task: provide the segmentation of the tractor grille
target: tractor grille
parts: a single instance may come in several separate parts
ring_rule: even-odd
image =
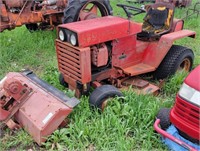
[[[89,48],[85,49],[79,49],[70,45],[65,42],[61,42],[60,40],[56,40],[56,50],[57,54],[58,66],[60,71],[64,76],[74,80],[77,81],[81,82],[83,84],[90,82],[91,78],[91,71],[90,54],[90,50]],[[86,60],[87,57],[87,62]]]
[[[187,102],[182,100],[181,98],[177,97],[175,107],[175,114],[183,119],[187,122],[196,127],[199,127],[199,125],[200,119],[199,121],[200,112],[198,108],[198,107],[195,106]]]

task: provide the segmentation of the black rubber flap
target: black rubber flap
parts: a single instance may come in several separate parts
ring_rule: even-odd
[[[29,70],[26,70],[21,73],[32,81],[40,86],[45,90],[50,93],[54,96],[60,99],[60,101],[64,102],[66,105],[72,108],[73,108],[81,102],[76,98],[75,97],[71,98],[70,98],[64,93],[51,85],[37,77],[33,72]]]

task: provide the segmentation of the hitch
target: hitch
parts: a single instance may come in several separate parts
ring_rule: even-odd
[[[58,126],[64,121],[64,119],[72,112],[73,108],[80,102],[75,98],[69,98],[62,92],[37,77],[32,71],[27,70],[20,73],[12,72],[8,73],[0,82],[0,128],[7,126],[11,129],[17,129],[21,127],[28,131],[28,132],[39,145],[46,140],[44,139],[59,127]]]

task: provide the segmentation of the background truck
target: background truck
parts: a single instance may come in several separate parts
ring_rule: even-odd
[[[200,80],[199,76],[200,70],[200,65],[198,65],[186,78],[181,88],[176,97],[174,107],[173,105],[172,109],[167,108],[163,108],[158,112],[157,119],[154,125],[155,130],[159,133],[166,138],[167,138],[189,150],[196,150],[193,146],[189,145],[182,140],[178,139],[167,132],[164,130],[167,130],[170,126],[172,124],[176,127],[180,135],[184,138],[194,143],[199,145],[200,128],[199,124],[200,108]]]

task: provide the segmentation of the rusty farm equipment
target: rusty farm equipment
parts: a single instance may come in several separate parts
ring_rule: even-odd
[[[112,9],[110,5],[109,0],[0,0],[0,33],[6,29],[13,29],[19,26],[26,25],[27,29],[31,31],[34,31],[38,29],[44,30],[45,29],[52,29],[56,26],[62,23],[66,23],[70,22],[77,21],[94,18],[94,16],[106,16],[112,14]]]
[[[190,4],[191,6],[192,0],[156,0],[156,2],[165,2],[174,4],[176,7],[188,7]]]

